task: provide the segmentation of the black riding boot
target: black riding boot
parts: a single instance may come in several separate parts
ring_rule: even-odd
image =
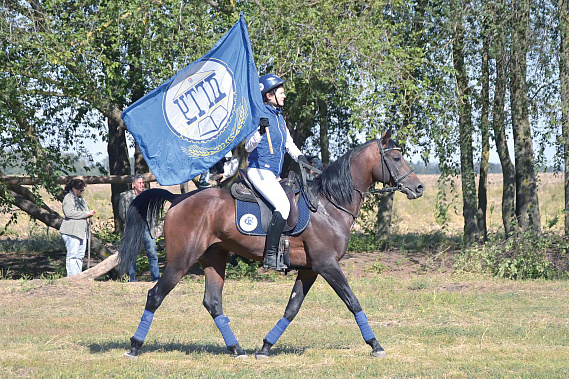
[[[265,250],[265,255],[263,265],[264,268],[269,268],[276,269],[277,265],[277,255],[280,238],[286,221],[277,210],[272,214],[272,218],[268,228],[266,239]]]

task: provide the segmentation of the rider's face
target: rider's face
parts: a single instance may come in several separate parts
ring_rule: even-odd
[[[278,88],[277,89],[274,95],[270,94],[271,93],[267,94],[267,98],[271,104],[272,103],[273,103],[280,107],[284,107],[286,96],[284,88],[282,86]]]

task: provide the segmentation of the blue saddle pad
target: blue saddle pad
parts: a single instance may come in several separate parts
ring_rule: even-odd
[[[266,235],[266,231],[261,227],[261,215],[258,203],[246,202],[235,199],[236,217],[236,224],[237,228],[242,234],[256,236],[262,236]],[[295,236],[303,232],[309,224],[311,215],[305,196],[301,195],[298,205],[299,213],[298,221],[294,229],[283,234]]]

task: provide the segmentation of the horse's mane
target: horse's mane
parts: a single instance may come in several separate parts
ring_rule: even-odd
[[[316,193],[334,201],[338,205],[343,206],[350,205],[353,200],[353,192],[354,186],[350,169],[352,156],[360,151],[365,147],[376,140],[371,140],[347,152],[323,170],[321,175],[314,179],[313,189]]]

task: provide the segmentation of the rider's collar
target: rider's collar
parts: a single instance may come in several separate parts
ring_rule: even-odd
[[[266,108],[272,112],[272,113],[277,114],[281,114],[282,112],[282,108],[273,106],[272,104],[267,102],[268,103],[265,103]]]

